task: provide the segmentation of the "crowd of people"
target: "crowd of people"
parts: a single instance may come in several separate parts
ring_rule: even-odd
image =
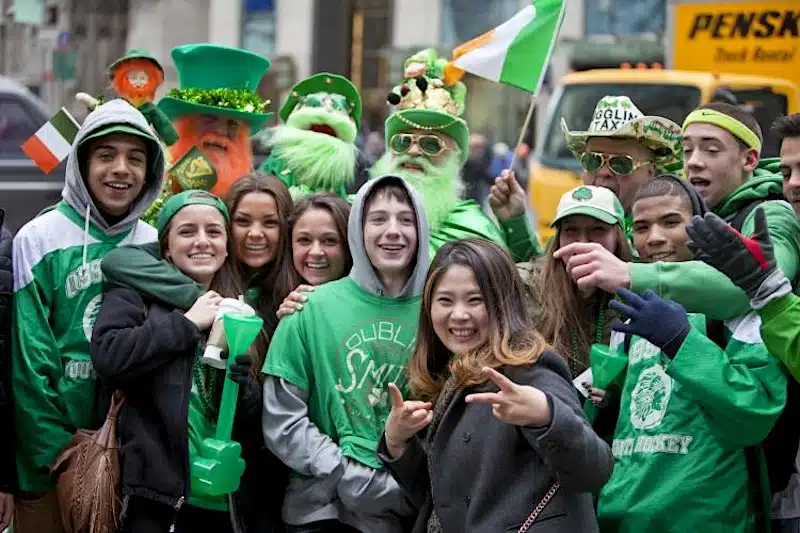
[[[89,495],[120,510],[104,531],[155,533],[202,531],[317,533],[676,532],[800,532],[800,479],[798,475],[800,384],[800,114],[780,118],[774,126],[781,143],[780,160],[761,160],[762,131],[751,113],[726,103],[709,103],[691,112],[682,125],[641,113],[626,95],[605,96],[584,131],[562,130],[582,170],[583,184],[560,198],[551,241],[541,244],[530,226],[525,190],[510,169],[495,177],[488,195],[492,218],[474,201],[462,199],[471,136],[463,115],[465,91],[429,49],[407,59],[385,126],[385,152],[367,168],[354,143],[362,109],[358,93],[346,78],[323,72],[297,84],[280,110],[283,124],[270,133],[270,154],[260,170],[254,170],[246,139],[265,121],[266,106],[251,89],[270,63],[244,50],[204,44],[178,47],[173,53],[182,85],[158,104],[181,138],[169,146],[137,108],[121,98],[99,104],[86,118],[72,144],[62,201],[0,241],[0,421],[6,429],[0,450],[0,531],[10,525],[15,533],[71,533],[82,530],[72,520],[83,485],[65,483],[56,464],[79,431],[97,429],[114,406],[120,475],[111,495]],[[223,353],[224,369],[206,363],[204,355],[227,298],[246,304],[264,324],[244,354]],[[229,418],[237,455],[217,454],[224,489],[205,483],[196,466]],[[201,79],[211,60],[245,66],[239,78]],[[232,413],[225,409],[229,381],[239,385]],[[96,482],[109,472],[84,472]]]

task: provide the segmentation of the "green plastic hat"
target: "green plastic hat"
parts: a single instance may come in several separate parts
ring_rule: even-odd
[[[159,212],[156,224],[159,241],[163,238],[163,233],[169,222],[180,210],[189,205],[208,205],[217,208],[229,224],[230,217],[227,209],[221,199],[214,195],[206,191],[198,190],[187,190],[170,197]]]
[[[444,112],[426,109],[405,109],[390,115],[385,122],[385,138],[387,145],[394,134],[411,130],[421,130],[441,133],[450,137],[454,140],[460,151],[462,164],[466,161],[468,154],[469,128],[464,120]]]
[[[272,63],[265,57],[242,49],[204,43],[178,46],[172,50],[171,55],[177,71],[180,88],[174,89],[158,103],[158,107],[172,120],[189,114],[213,114],[247,122],[253,133],[262,128],[272,114],[266,112],[267,103],[256,92],[263,77]]]
[[[289,116],[302,97],[311,94],[323,92],[337,94],[345,97],[351,106],[350,114],[354,120],[357,127],[360,126],[362,111],[362,101],[357,89],[347,78],[339,75],[327,73],[319,73],[300,81],[291,89],[290,94],[279,113],[281,120],[286,122]]]
[[[120,64],[129,60],[138,59],[143,59],[151,62],[163,73],[163,69],[160,63],[156,59],[156,58],[149,54],[146,50],[138,48],[129,49],[124,56],[118,59],[109,66],[107,71],[110,79],[113,78],[114,71]]]

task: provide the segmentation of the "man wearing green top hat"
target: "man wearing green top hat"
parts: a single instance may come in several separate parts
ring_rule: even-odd
[[[223,198],[233,182],[254,169],[250,135],[263,128],[272,114],[266,111],[269,102],[263,100],[256,92],[261,80],[272,63],[265,57],[242,49],[204,43],[178,46],[170,53],[176,68],[180,87],[172,90],[158,102],[158,109],[171,120],[179,136],[177,142],[170,147],[171,165],[164,191],[145,216],[153,220],[168,197],[179,190],[194,189],[207,190]]]
[[[461,170],[467,160],[469,131],[466,121],[461,117],[465,108],[466,87],[458,80],[446,60],[438,58],[435,50],[428,48],[405,60],[404,81],[393,89],[388,98],[389,103],[395,106],[395,112],[388,117],[385,123],[386,152],[371,168],[371,176],[400,175],[413,186],[422,197],[430,228],[430,249],[431,257],[445,242],[466,237],[479,237],[494,241],[509,250],[516,261],[524,261],[542,252],[525,213],[510,215],[506,206],[492,206],[500,227],[493,222],[475,201],[461,199],[464,187],[461,177]]]
[[[293,87],[279,114],[284,124],[272,129],[268,142],[270,154],[261,167],[262,171],[275,175],[286,183],[294,197],[315,192],[327,191],[346,196],[348,186],[354,182],[357,173],[364,173],[365,169],[359,164],[358,151],[355,142],[361,120],[362,103],[356,87],[344,77],[328,73],[319,73],[301,81]]]

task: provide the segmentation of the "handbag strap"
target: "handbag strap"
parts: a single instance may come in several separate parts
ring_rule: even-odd
[[[518,533],[526,533],[528,530],[560,488],[560,484],[557,480],[551,486],[547,492],[536,506],[525,522],[523,524],[518,531]]]

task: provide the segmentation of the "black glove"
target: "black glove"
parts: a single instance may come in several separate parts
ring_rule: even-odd
[[[239,394],[239,409],[244,412],[245,416],[256,414],[260,415],[262,407],[262,391],[261,384],[251,373],[253,362],[250,354],[239,354],[229,368],[229,373],[230,379],[240,385]],[[229,355],[227,351],[223,351],[220,355],[220,359],[227,360]]]
[[[629,318],[631,322],[625,323],[619,322],[613,326],[613,330],[641,337],[660,349],[666,355],[672,359],[677,353],[691,328],[686,311],[682,306],[672,300],[663,300],[651,290],[646,291],[640,296],[626,289],[618,289],[617,293],[628,305],[618,300],[612,300],[608,305],[623,317]]]
[[[747,238],[715,214],[707,213],[704,218],[695,215],[686,229],[690,239],[687,245],[697,258],[718,270],[730,278],[732,282],[746,292],[751,300],[759,294],[759,289],[767,278],[777,269],[772,243],[768,232],[766,216],[762,208],[758,207],[755,212],[755,235],[751,238]]]

